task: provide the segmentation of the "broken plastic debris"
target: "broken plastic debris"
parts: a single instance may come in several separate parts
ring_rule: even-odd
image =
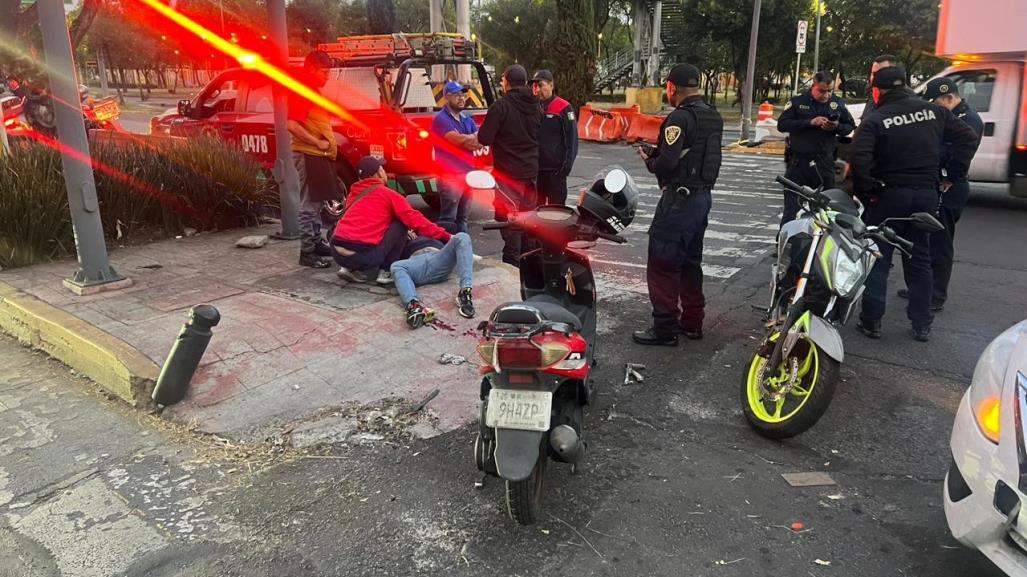
[[[790,528],[795,531],[800,531],[804,529],[805,527],[803,523],[798,521],[791,524]]]
[[[836,494],[834,495],[830,495],[827,497],[831,500],[840,500],[844,499],[844,495],[840,494]]]
[[[463,364],[467,362],[466,358],[462,356],[450,353],[442,353],[438,360],[439,363],[445,365],[459,365]]]
[[[646,368],[645,364],[625,363],[625,375],[623,385],[627,385],[635,383],[640,383],[644,381],[644,375],[642,375]]]
[[[715,561],[715,565],[730,565],[745,560],[745,558],[741,558],[730,561],[722,560]]]
[[[785,473],[781,475],[791,487],[796,487],[832,486],[836,484],[829,474],[822,472],[801,472],[799,473]]]
[[[814,562],[819,565],[824,566],[831,566],[831,561],[822,560],[818,558]]]
[[[540,530],[544,535],[548,535],[550,534],[550,530],[546,529],[540,529]]]

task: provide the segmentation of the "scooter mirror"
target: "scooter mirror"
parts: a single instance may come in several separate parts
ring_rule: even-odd
[[[465,182],[470,189],[475,190],[491,190],[496,188],[496,182],[492,174],[486,171],[479,170],[469,172],[465,178]]]
[[[628,174],[622,169],[617,168],[617,169],[610,170],[604,178],[604,186],[607,192],[612,193],[616,193],[621,191],[626,187],[628,180]]]
[[[919,229],[929,232],[938,232],[945,229],[943,224],[934,216],[929,213],[923,212],[919,212],[911,214],[910,218],[914,226]]]

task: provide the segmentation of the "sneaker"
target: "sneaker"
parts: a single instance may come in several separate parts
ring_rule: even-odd
[[[473,260],[473,262],[477,263],[483,260],[483,257],[480,255],[476,254],[472,254]]]
[[[315,253],[300,253],[299,265],[317,269],[322,269],[330,267],[331,263],[323,259]]]
[[[394,280],[391,272],[383,269],[380,269],[376,279],[376,283],[382,285],[389,285],[394,284]]]
[[[337,274],[338,278],[345,280],[352,283],[367,283],[369,280],[367,274],[360,271],[351,270],[345,267],[340,267],[336,274]]]
[[[464,288],[459,291],[456,301],[458,308],[459,314],[465,318],[469,319],[474,317],[476,313],[472,299],[472,292],[471,288]]]
[[[880,339],[882,335],[880,322],[872,323],[859,320],[856,326],[857,330],[869,338],[874,339]]]
[[[934,300],[931,305],[931,312],[940,312],[944,310],[944,301]]]
[[[435,311],[423,305],[415,299],[408,304],[406,310],[406,322],[411,329],[416,329],[426,324],[433,322],[435,317]]]
[[[897,291],[897,295],[901,298],[906,299],[908,300],[910,297],[910,293],[908,289],[901,289]]]
[[[925,326],[923,327],[912,327],[912,333],[913,339],[918,342],[929,342],[930,338],[931,328],[930,326]]]

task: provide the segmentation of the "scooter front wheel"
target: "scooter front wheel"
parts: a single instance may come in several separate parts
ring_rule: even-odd
[[[767,352],[780,337],[780,333],[773,333],[754,354],[742,379],[741,398],[744,414],[751,427],[762,436],[773,439],[789,438],[800,434],[812,427],[824,414],[832,399],[840,373],[840,364],[828,355],[809,338],[802,336],[789,353],[776,368],[767,367]]]
[[[540,445],[539,454],[537,461],[530,475],[521,481],[506,481],[506,495],[508,514],[513,520],[522,525],[532,525],[538,522],[541,515],[545,484],[545,473],[548,460],[544,445]]]

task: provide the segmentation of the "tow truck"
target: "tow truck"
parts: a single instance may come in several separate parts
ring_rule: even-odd
[[[475,56],[473,43],[460,35],[435,33],[339,37],[336,42],[318,45],[334,59],[328,82],[320,93],[346,109],[362,126],[336,118],[332,119],[339,152],[335,165],[344,196],[324,205],[325,218],[338,218],[343,200],[355,178],[355,166],[361,157],[369,155],[385,159],[391,187],[405,195],[421,195],[430,206],[438,203],[433,144],[430,129],[433,116],[446,104],[441,91],[447,80],[460,77],[470,86],[467,113],[480,125],[495,96],[487,69]],[[269,171],[276,161],[271,81],[254,70],[239,68],[224,71],[208,83],[193,99],[179,101],[177,107],[150,120],[150,132],[156,134],[188,137],[204,134],[231,141],[256,158]],[[476,155],[476,168],[491,166],[491,152],[485,148]]]

